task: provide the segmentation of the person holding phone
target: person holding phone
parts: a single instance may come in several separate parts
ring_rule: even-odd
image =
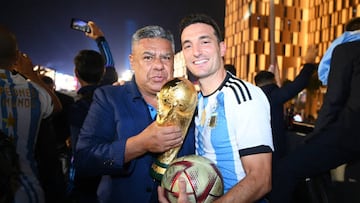
[[[118,80],[118,76],[116,71],[114,62],[110,49],[110,47],[104,36],[104,34],[100,28],[94,23],[96,22],[83,20],[82,19],[72,18],[70,26],[73,29],[79,31],[84,32],[86,36],[94,40],[95,40],[102,55],[105,59],[105,63],[106,71],[102,79],[101,84],[112,84]]]
[[[93,50],[81,50],[74,59],[75,69],[75,74],[81,86],[77,93],[78,99],[71,107],[69,113],[69,119],[71,139],[72,153],[74,156],[74,151],[82,125],[88,112],[90,106],[92,102],[92,97],[96,88],[103,85],[110,85],[118,79],[109,45],[106,40],[102,31],[93,21],[89,21],[87,24],[89,28],[90,32],[84,32],[86,36],[96,41],[96,42],[101,53]],[[101,177],[99,176],[88,178],[90,177],[81,177],[75,170],[73,163],[70,167],[70,181],[68,191],[69,195],[76,199],[78,203],[84,202],[89,203],[97,201],[96,191]]]
[[[87,21],[80,19],[76,18],[72,18],[71,21],[70,27],[75,30],[83,32],[90,33],[91,31],[89,24],[88,26],[88,21]]]
[[[88,21],[88,25],[90,29],[90,32],[85,32],[85,35],[90,38],[96,41],[97,44],[100,52],[103,57],[104,57],[105,61],[105,73],[102,78],[103,79],[99,83],[103,85],[108,84],[112,84],[118,80],[118,76],[115,67],[115,65],[112,54],[110,50],[110,46],[105,38],[104,34],[100,28],[92,21]]]

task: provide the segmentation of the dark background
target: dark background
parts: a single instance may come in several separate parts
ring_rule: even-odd
[[[197,12],[206,13],[212,16],[219,24],[223,29],[224,25],[225,0],[133,0],[129,1],[117,0],[60,0],[56,1],[50,0],[14,0],[12,1],[2,1],[0,8],[0,23],[5,25],[16,34],[19,44],[20,50],[28,54],[35,65],[39,65],[50,67],[58,72],[73,75],[73,59],[77,52],[82,49],[91,49],[98,50],[95,42],[80,32],[70,29],[70,22],[73,17],[94,21],[104,32],[111,49],[115,61],[115,65],[120,75],[125,70],[129,69],[128,56],[130,52],[130,42],[132,33],[142,26],[154,24],[160,25],[167,29],[171,30],[174,35],[176,44],[176,50],[179,51],[181,47],[179,42],[178,25],[181,18],[187,14]]]

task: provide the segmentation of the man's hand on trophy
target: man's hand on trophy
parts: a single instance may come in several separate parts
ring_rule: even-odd
[[[144,130],[141,134],[146,149],[151,152],[160,153],[164,152],[168,150],[182,145],[183,141],[183,138],[181,128],[178,126],[173,125],[161,126],[155,121],[153,123],[146,128]]]

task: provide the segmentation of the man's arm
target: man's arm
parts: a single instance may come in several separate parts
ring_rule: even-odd
[[[99,50],[104,57],[105,61],[105,66],[108,67],[114,67],[114,62],[110,49],[110,47],[105,38],[104,35],[103,31],[92,21],[89,21],[88,24],[90,28],[91,32],[87,33],[85,33],[86,36],[96,41],[96,42],[98,46]]]
[[[31,60],[26,54],[19,52],[18,54],[18,58],[16,64],[11,68],[16,71],[22,75],[26,78],[44,88],[51,97],[53,104],[53,112],[60,112],[63,108],[61,103],[59,99],[56,95],[54,91],[47,86],[41,79],[38,73],[33,70],[34,65],[33,65]]]
[[[316,47],[311,45],[308,49],[306,54],[303,59],[305,64],[303,66],[300,72],[295,78],[293,81],[289,82],[285,85],[275,91],[272,92],[272,96],[279,102],[285,102],[294,97],[305,88],[306,88],[313,75],[316,70],[317,67],[315,63],[318,51]]]
[[[314,64],[316,60],[316,58],[318,54],[318,50],[315,45],[310,45],[312,46],[309,46],[307,50],[306,55],[305,54],[303,61],[304,59],[305,64],[308,63]]]
[[[89,21],[88,24],[91,30],[91,32],[89,33],[85,33],[86,36],[96,41],[97,45],[102,56],[104,57],[105,61],[105,69],[106,67],[105,73],[102,80],[101,79],[101,84],[112,84],[118,80],[118,77],[114,62],[110,48],[110,47],[104,36],[104,34],[100,28],[93,21]]]
[[[270,65],[269,69],[268,70],[268,71],[273,73],[274,75],[275,81],[278,87],[281,87],[282,85],[282,83],[280,75],[280,71],[278,66],[277,63],[273,65]]]
[[[261,153],[259,154],[249,155],[241,158],[242,163],[246,174],[245,178],[242,180],[223,196],[214,202],[219,202],[223,203],[230,202],[244,203],[253,202],[261,198],[271,190],[271,165],[272,153]]]
[[[144,116],[148,113],[147,106],[136,106],[138,114],[134,112],[134,117],[124,117],[132,112],[131,108],[125,108],[128,104],[123,101],[119,102],[123,96],[115,97],[110,92],[116,91],[111,87],[107,87],[112,89],[100,88],[96,89],[94,94],[93,101],[81,129],[75,149],[75,162],[77,170],[86,175],[117,175],[127,173],[129,169],[129,162],[134,159],[143,155],[148,152],[161,153],[170,149],[181,145],[183,141],[181,128],[177,126],[160,126],[155,121],[140,131],[135,127],[125,127],[120,130],[120,126],[135,125],[139,123],[134,123],[139,116]],[[141,121],[141,126],[147,121]],[[89,169],[88,163],[91,163],[91,168]],[[119,112],[128,112],[123,115]],[[143,114],[138,111],[144,110]]]

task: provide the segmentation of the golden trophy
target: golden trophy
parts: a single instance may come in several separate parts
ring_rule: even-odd
[[[158,110],[156,120],[157,123],[164,126],[169,125],[177,125],[181,127],[182,132],[182,136],[185,138],[195,110],[197,103],[197,93],[193,84],[188,80],[184,78],[174,78],[165,84],[157,95],[158,105]],[[175,159],[181,146],[178,147],[174,148],[167,151],[160,155],[157,159],[152,165],[151,169],[151,173],[152,177],[161,182],[162,177],[171,161]]]

